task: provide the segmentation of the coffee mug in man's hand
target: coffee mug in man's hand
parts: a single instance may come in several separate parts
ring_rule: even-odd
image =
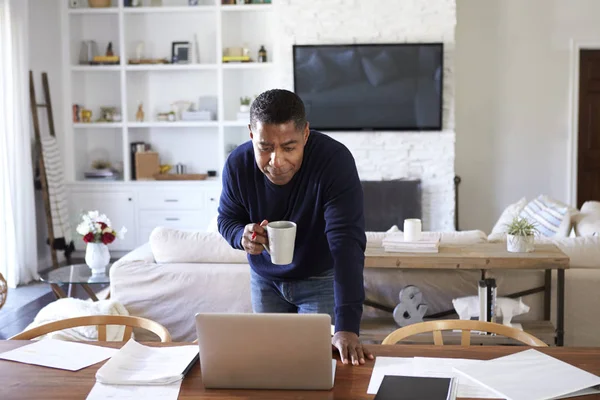
[[[290,221],[275,221],[267,224],[266,228],[268,239],[268,244],[264,245],[265,249],[271,257],[271,263],[278,265],[284,265],[291,264],[293,260],[296,232],[297,227],[295,223]]]

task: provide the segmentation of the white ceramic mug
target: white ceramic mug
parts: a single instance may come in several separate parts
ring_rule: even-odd
[[[284,265],[291,264],[293,260],[296,232],[297,227],[295,223],[290,221],[276,221],[268,223],[266,228],[269,244],[264,246],[265,249],[271,257],[271,263],[278,265]]]
[[[422,224],[420,219],[406,219],[404,222],[404,242],[416,242],[421,240]]]

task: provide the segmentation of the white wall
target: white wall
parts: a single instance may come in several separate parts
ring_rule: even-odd
[[[37,103],[44,103],[44,95],[41,78],[42,72],[47,72],[53,109],[54,122],[57,138],[62,147],[64,137],[63,130],[64,126],[62,108],[63,104],[62,77],[61,61],[62,57],[61,45],[60,0],[29,0],[29,52],[30,68],[34,75]],[[38,231],[38,256],[39,260],[38,267],[41,270],[51,266],[51,261],[49,247],[46,243],[48,237],[43,200],[41,191],[36,191],[36,215]],[[40,118],[41,132],[48,135],[48,123],[45,109],[41,108],[37,111]]]
[[[569,176],[568,169],[570,74],[570,40],[600,42],[600,26],[596,18],[600,13],[600,2],[595,0],[491,0],[483,2],[478,0],[457,0],[456,61],[456,171],[463,179],[460,189],[459,210],[461,229],[478,228],[489,231],[506,206],[524,196],[529,199],[543,193],[562,201],[568,201]]]
[[[456,19],[455,0],[380,0],[376,2],[369,0],[280,0],[277,10],[281,24],[278,54],[284,60],[280,73],[284,88],[293,89],[292,44],[412,42],[428,42],[443,41],[445,45],[444,98],[443,132],[408,133],[404,132],[369,133],[347,132],[330,135],[346,144],[354,154],[361,179],[368,180],[391,179],[404,177],[421,178],[423,182],[423,222],[425,229],[452,230],[454,225],[454,95],[453,68],[454,36]]]

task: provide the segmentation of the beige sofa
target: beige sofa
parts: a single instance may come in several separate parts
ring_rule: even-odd
[[[150,318],[166,326],[176,341],[190,341],[195,339],[194,314],[198,312],[251,312],[249,266],[244,253],[230,248],[217,232],[189,232],[157,227],[152,233],[149,242],[120,259],[111,269],[111,296],[122,303],[132,315]],[[566,272],[566,345],[600,345],[600,282],[600,237],[579,237],[557,239],[555,243],[571,256],[573,268],[582,268]],[[398,303],[399,290],[410,284],[420,289],[428,306],[428,315],[452,309],[452,298],[477,294],[478,271],[401,270],[365,269],[364,276],[367,300],[392,308]],[[497,279],[499,295],[516,292],[544,285],[544,274],[540,271],[493,271],[492,275]],[[488,241],[487,235],[481,231],[442,233],[442,243],[474,243]],[[513,320],[542,320],[542,294],[534,294],[523,299],[531,308],[530,312]],[[385,233],[367,232],[368,246],[379,246]],[[388,313],[365,306],[364,318],[381,315],[392,317]],[[501,236],[494,240],[503,240]]]

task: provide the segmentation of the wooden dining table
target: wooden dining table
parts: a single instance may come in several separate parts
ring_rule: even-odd
[[[261,399],[268,400],[307,399],[346,399],[350,400],[373,399],[374,395],[366,394],[375,361],[367,361],[366,365],[354,366],[341,364],[338,357],[334,388],[330,390],[320,391],[270,390],[251,390],[205,389],[202,383],[200,366],[197,362],[182,381],[179,399]],[[0,399],[59,399],[63,400],[78,399],[85,399],[95,383],[95,373],[104,362],[73,372],[8,361],[0,360]],[[525,346],[473,346],[469,347],[420,345],[372,345],[368,348],[377,356],[400,357],[425,357],[477,359],[486,360],[526,350]],[[545,347],[538,350],[596,375],[600,375],[600,348]],[[28,341],[0,341],[0,353],[28,344]],[[98,345],[119,348],[125,343],[119,342],[92,342]],[[152,346],[175,346],[191,343],[143,343]],[[573,398],[575,399],[600,400],[600,394]]]

